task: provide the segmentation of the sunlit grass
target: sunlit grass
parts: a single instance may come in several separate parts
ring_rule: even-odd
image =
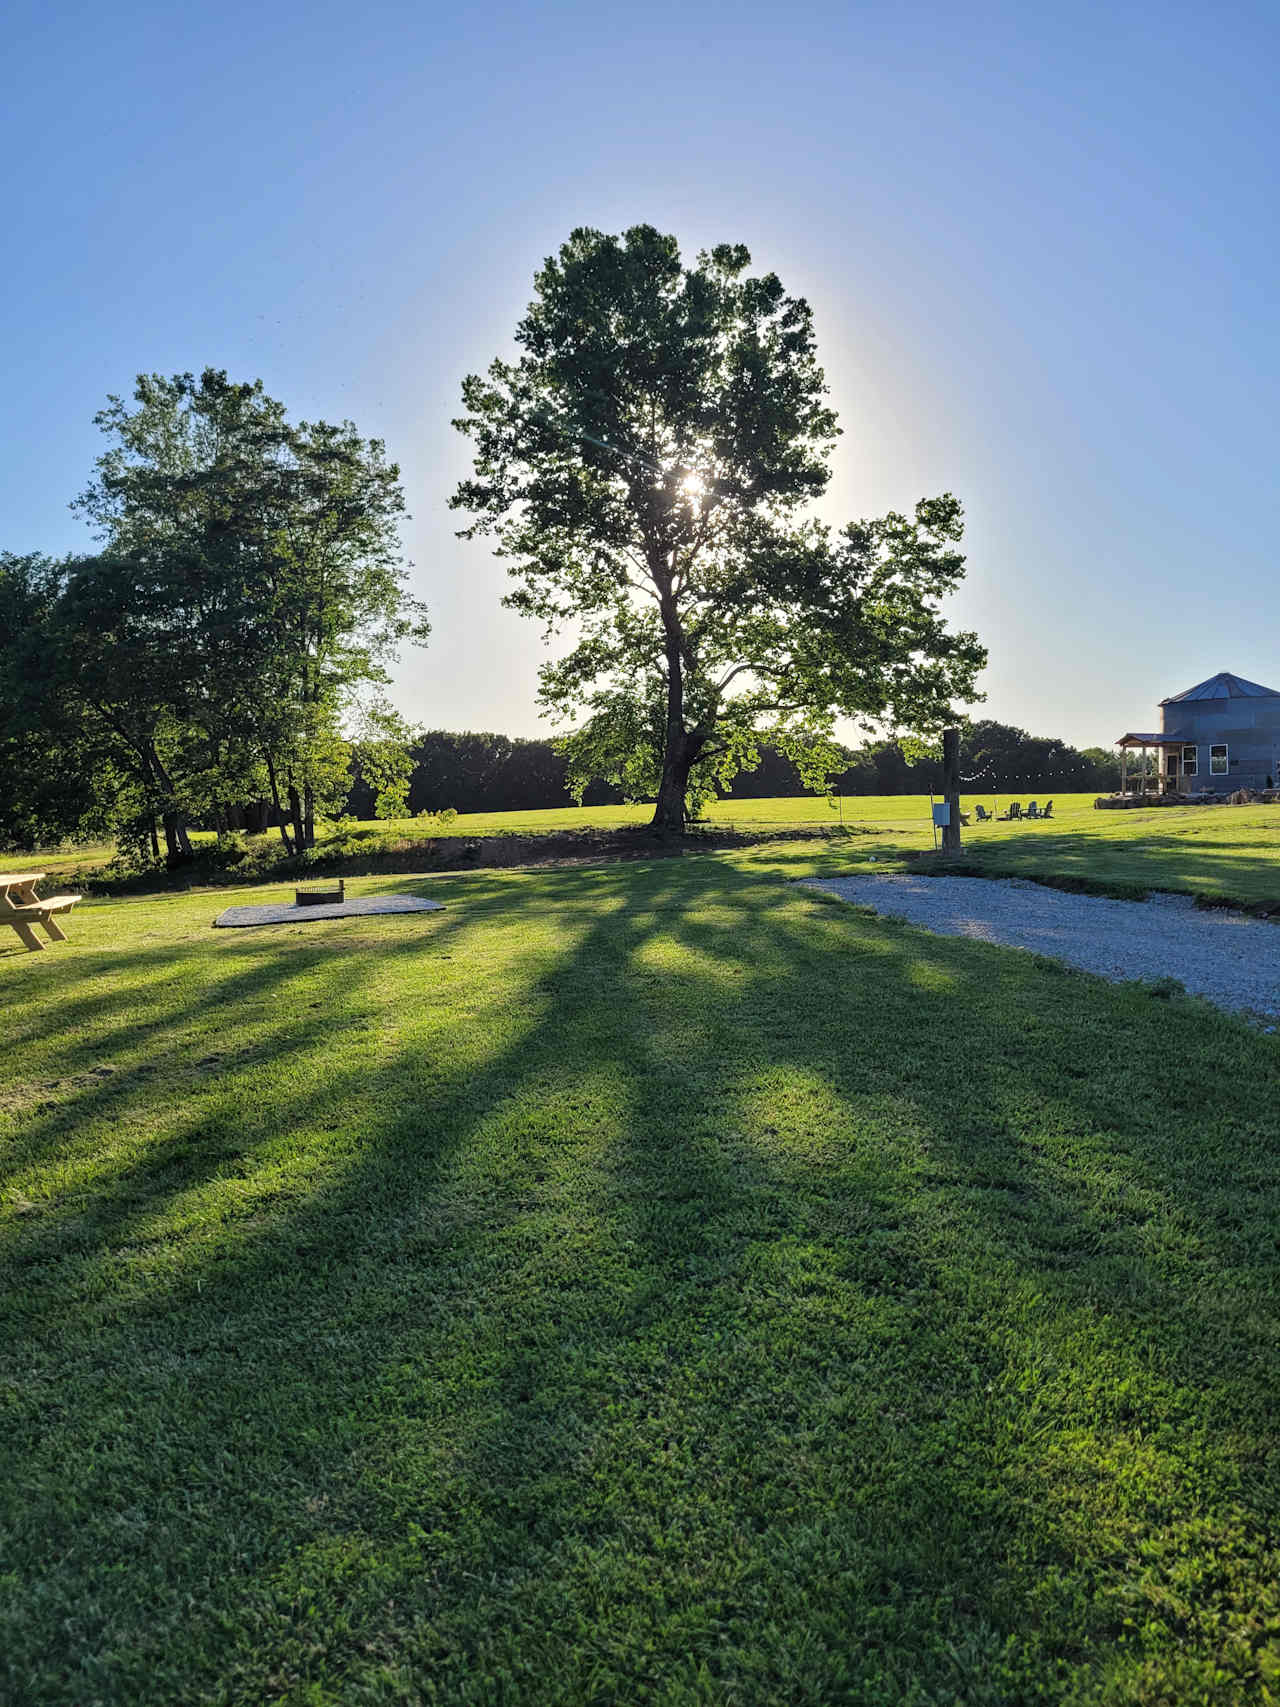
[[[785,843],[756,854],[431,878],[445,912],[214,933],[213,912],[272,890],[103,901],[73,914],[71,944],[43,955],[0,955],[7,1049],[0,1061],[0,1697],[24,1703],[755,1702],[1263,1702],[1275,1687],[1280,1486],[1273,1452],[1277,1351],[1275,1041],[1197,1003],[1160,1000],[981,944],[929,937],[780,882],[812,849]],[[378,877],[351,889],[423,888],[421,879]]]
[[[1098,811],[1091,795],[1057,796],[1051,821],[977,822],[973,809],[980,801],[990,811],[1007,800],[965,794],[961,805],[974,819],[963,832],[962,861],[979,873],[1065,880],[1132,894],[1161,889],[1280,909],[1280,806],[1211,806]],[[935,840],[926,796],[864,796],[844,798],[835,812],[822,797],[713,802],[708,808],[707,825],[767,838],[772,830],[830,832],[836,841],[824,851],[793,850],[787,858],[792,869],[837,870],[846,859],[895,861],[933,851]],[[412,871],[430,863],[427,853],[414,854],[445,836],[476,842],[475,862],[484,863],[484,839],[503,835],[534,836],[643,826],[651,809],[635,806],[462,815],[448,824],[432,818],[359,823],[359,851],[350,856],[357,870],[360,858],[393,862],[398,870]],[[111,850],[79,850],[39,856],[39,864],[54,876],[104,863]],[[0,856],[0,867],[27,867],[35,856]],[[279,839],[273,831],[252,844],[274,849]],[[321,832],[321,851],[332,842],[333,825]]]
[[[705,822],[713,827],[734,827],[739,829],[859,826],[886,826],[905,831],[923,842],[933,843],[928,796],[847,796],[830,803],[824,796],[809,795],[790,797],[710,801],[705,809]],[[421,819],[362,821],[359,828],[403,836],[421,830],[428,834],[479,835],[641,827],[652,819],[652,805],[555,808],[537,811],[460,815],[446,824]],[[1054,818],[1067,813],[1072,819],[1087,811],[1092,815],[1093,794],[1060,797],[1054,802]],[[962,808],[967,811],[980,799],[988,811],[996,804],[995,797],[962,795]],[[990,826],[993,835],[1005,834],[1005,825]],[[1018,796],[1024,804],[1032,796]]]
[[[1280,806],[1154,808],[1119,812],[1094,810],[1092,795],[1057,796],[1052,821],[973,822],[963,831],[963,859],[995,875],[1065,877],[1134,889],[1159,888],[1254,902],[1280,898]],[[822,797],[807,797],[713,802],[706,813],[709,826],[765,836],[772,830],[848,831],[857,857],[894,858],[931,851],[935,846],[927,796],[865,796],[844,798],[837,814]],[[526,836],[643,826],[650,809],[637,806],[462,815],[447,825],[433,819],[369,821],[358,825],[370,854],[389,851],[404,855],[411,870],[413,847],[446,836],[478,839],[507,834]],[[53,874],[107,859],[110,849],[80,849],[39,856],[41,866]],[[963,795],[962,808],[971,814],[979,800],[993,810],[995,797]],[[35,856],[0,857],[0,864],[14,869]],[[273,832],[252,841],[272,847],[278,839]],[[322,830],[321,847],[334,831],[328,825]]]

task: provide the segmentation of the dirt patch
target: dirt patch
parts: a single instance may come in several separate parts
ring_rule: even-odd
[[[728,829],[695,829],[681,838],[662,838],[647,829],[594,830],[499,834],[486,837],[438,837],[408,844],[403,848],[373,850],[367,855],[319,857],[309,862],[307,870],[322,873],[374,874],[378,872],[467,869],[679,857],[714,850],[758,845],[765,842],[823,840],[871,831],[830,831],[814,828],[744,831]]]

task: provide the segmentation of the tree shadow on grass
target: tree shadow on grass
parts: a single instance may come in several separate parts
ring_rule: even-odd
[[[70,1036],[57,1050],[57,1075],[19,1078],[0,1092],[0,1111],[13,1114],[20,1134],[0,1170],[0,1192],[13,1189],[54,1151],[60,1156],[56,1215],[44,1236],[53,1251],[94,1250],[127,1235],[131,1224],[163,1214],[170,1192],[187,1191],[228,1164],[249,1161],[260,1141],[316,1118],[332,1129],[334,1107],[359,1102],[369,1090],[370,1061],[366,1048],[345,1069],[340,1058],[350,1039],[382,1013],[376,987],[407,960],[442,973],[456,933],[482,928],[490,909],[509,905],[509,886],[470,883],[461,909],[407,921],[357,920],[346,930],[299,941],[304,926],[254,938],[211,942],[197,974],[156,987],[156,976],[173,967],[173,949],[134,950],[112,957],[110,987],[97,996],[60,1002],[57,1011]],[[22,1065],[24,1041],[48,1036],[48,1016],[41,1006],[28,1024],[11,1029],[12,1060]],[[246,1120],[245,1080],[265,1091],[262,1117]],[[26,1262],[43,1260],[41,1229],[33,1223],[23,1243]],[[275,1081],[289,1085],[287,1102],[270,1093]],[[103,1148],[103,1134],[125,1134],[125,1141]],[[536,918],[547,903],[536,898],[524,910]],[[101,963],[80,967],[92,979]]]
[[[247,1084],[261,1100],[247,1168],[262,1190],[185,1221],[175,1209],[215,1186],[223,1163],[203,1114],[178,1126],[185,1162],[81,1221],[72,1274],[53,1274],[15,1403],[33,1515],[22,1541],[46,1610],[12,1630],[11,1662],[39,1680],[29,1699],[257,1700],[324,1685],[339,1699],[615,1699],[908,1700],[1083,1699],[1089,1656],[1158,1652],[1160,1632],[1125,1638],[1121,1607],[1144,1609],[1129,1548],[1158,1548],[1146,1586],[1169,1575],[1161,1537],[1199,1508],[1228,1530],[1230,1472],[1242,1535],[1269,1509],[1238,1482],[1262,1416],[1260,1386],[1234,1378],[1262,1318],[1218,1310],[1216,1356],[1203,1353],[1204,1297],[1253,1298],[1258,1238],[1226,1218],[1233,1172],[1275,1201],[1276,1165],[1261,1121],[1215,1119],[1205,1086],[1168,1091],[1158,1117],[1117,1092],[1137,1048],[1201,1044],[1204,1017],[993,950],[923,936],[707,862],[695,868],[555,875],[489,892],[479,915],[449,921],[459,986],[395,981],[424,952],[421,938],[373,961],[310,967],[334,1013],[327,1066],[303,1024],[263,1034],[256,1076],[232,1067],[225,1118]],[[1114,1487],[1104,1454],[1127,1451],[1148,1406],[1151,1427],[1184,1431],[1140,1488]],[[217,997],[224,1008],[287,993],[260,965]],[[1213,1039],[1263,1069],[1262,1041],[1223,1019]],[[1163,1607],[1171,1640],[1216,1655],[1213,1634]],[[528,942],[491,955],[489,938],[527,926]],[[1194,1162],[1200,1132],[1212,1138],[1210,1178]],[[292,1162],[279,1160],[280,1133],[298,1135]],[[1174,1472],[1205,1479],[1199,1505]],[[1091,1547],[1086,1519],[1110,1524]]]
[[[1029,870],[1103,881],[1113,878],[1138,886],[1238,895],[1242,900],[1280,899],[1280,873],[1272,849],[1224,840],[1209,840],[1201,836],[1147,834],[1140,838],[1112,839],[1101,833],[1048,835],[1031,830],[1024,837],[966,843],[963,856],[1013,876]]]

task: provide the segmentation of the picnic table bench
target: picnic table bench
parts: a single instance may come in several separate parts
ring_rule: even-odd
[[[39,924],[53,941],[66,941],[66,936],[53,915],[69,911],[82,897],[78,894],[64,894],[41,898],[37,893],[36,886],[46,875],[43,871],[19,873],[0,873],[0,924],[9,924],[29,950],[43,950],[46,945],[36,934],[34,926]]]

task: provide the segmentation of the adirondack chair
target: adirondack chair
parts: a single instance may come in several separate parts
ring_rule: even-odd
[[[1023,815],[1020,803],[1016,802],[1012,802],[1006,812],[999,815],[999,821],[1003,821],[1020,820]]]
[[[1049,800],[1041,811],[1040,816],[1042,820],[1047,820],[1052,817],[1053,801]]]
[[[1040,813],[1037,802],[1033,800],[1028,805],[1026,812],[1025,817],[1029,819],[1039,819]]]
[[[46,945],[36,934],[34,926],[40,925],[52,941],[68,940],[53,915],[68,912],[82,897],[78,894],[64,894],[41,898],[36,893],[36,884],[44,873],[0,874],[0,924],[10,924],[28,950],[43,950]]]
[[[975,806],[975,813],[978,822],[983,823],[992,821],[992,814],[987,811],[980,803]]]

